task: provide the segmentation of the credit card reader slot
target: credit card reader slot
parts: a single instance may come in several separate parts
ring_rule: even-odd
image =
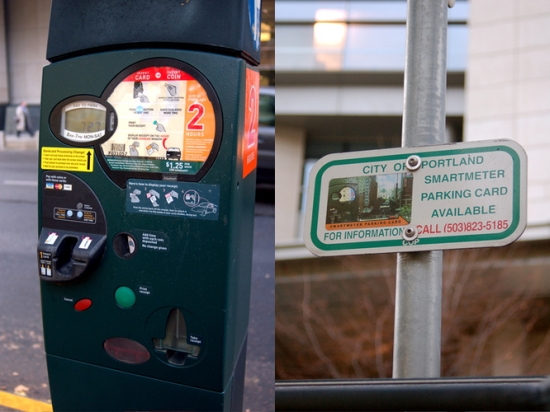
[[[55,232],[50,229],[42,229],[39,242],[38,250],[39,270],[40,278],[45,281],[61,282],[73,280],[89,272],[100,260],[105,248],[106,240],[106,235],[94,235],[71,232],[65,232],[61,231]]]
[[[87,184],[79,178],[67,172],[43,172],[42,183],[43,187],[42,210],[42,227],[37,250],[38,256],[39,275],[41,280],[56,282],[71,281],[90,272],[93,267],[100,261],[105,249],[107,237],[106,221],[103,209],[97,197]]]

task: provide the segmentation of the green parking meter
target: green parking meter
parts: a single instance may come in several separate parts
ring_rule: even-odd
[[[254,205],[259,81],[259,1],[247,0],[143,0],[130,3],[122,0],[52,0],[47,59],[52,63],[44,68],[40,128],[38,273],[40,278],[46,357],[54,410],[146,410],[229,411],[242,410],[249,304]]]

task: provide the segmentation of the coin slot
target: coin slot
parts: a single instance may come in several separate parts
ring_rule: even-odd
[[[113,248],[116,255],[124,259],[130,259],[136,253],[137,249],[137,244],[136,240],[134,236],[128,233],[119,233],[114,237],[113,242]]]

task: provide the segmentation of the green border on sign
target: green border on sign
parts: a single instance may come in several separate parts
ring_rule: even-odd
[[[516,151],[507,146],[498,145],[473,148],[468,148],[439,151],[420,152],[414,154],[432,156],[444,156],[464,154],[503,151],[509,154],[513,161],[513,198],[512,221],[509,228],[503,232],[490,234],[453,235],[427,238],[422,239],[422,245],[474,242],[479,241],[489,241],[502,240],[513,234],[520,222],[520,187],[521,169],[520,158]],[[407,159],[412,153],[401,154],[364,158],[356,158],[335,160],[327,163],[320,168],[315,178],[314,195],[312,207],[312,215],[310,233],[312,242],[319,250],[330,251],[364,249],[397,247],[402,246],[403,239],[366,242],[343,243],[328,245],[320,241],[317,236],[317,232],[322,176],[330,167],[363,163],[367,163]]]

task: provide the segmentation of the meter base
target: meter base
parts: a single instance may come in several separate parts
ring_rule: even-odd
[[[50,383],[52,404],[55,411],[89,411],[166,410],[221,411],[225,412],[242,410],[246,353],[246,345],[244,345],[232,376],[223,393],[183,385],[94,365],[52,355],[46,354]]]

